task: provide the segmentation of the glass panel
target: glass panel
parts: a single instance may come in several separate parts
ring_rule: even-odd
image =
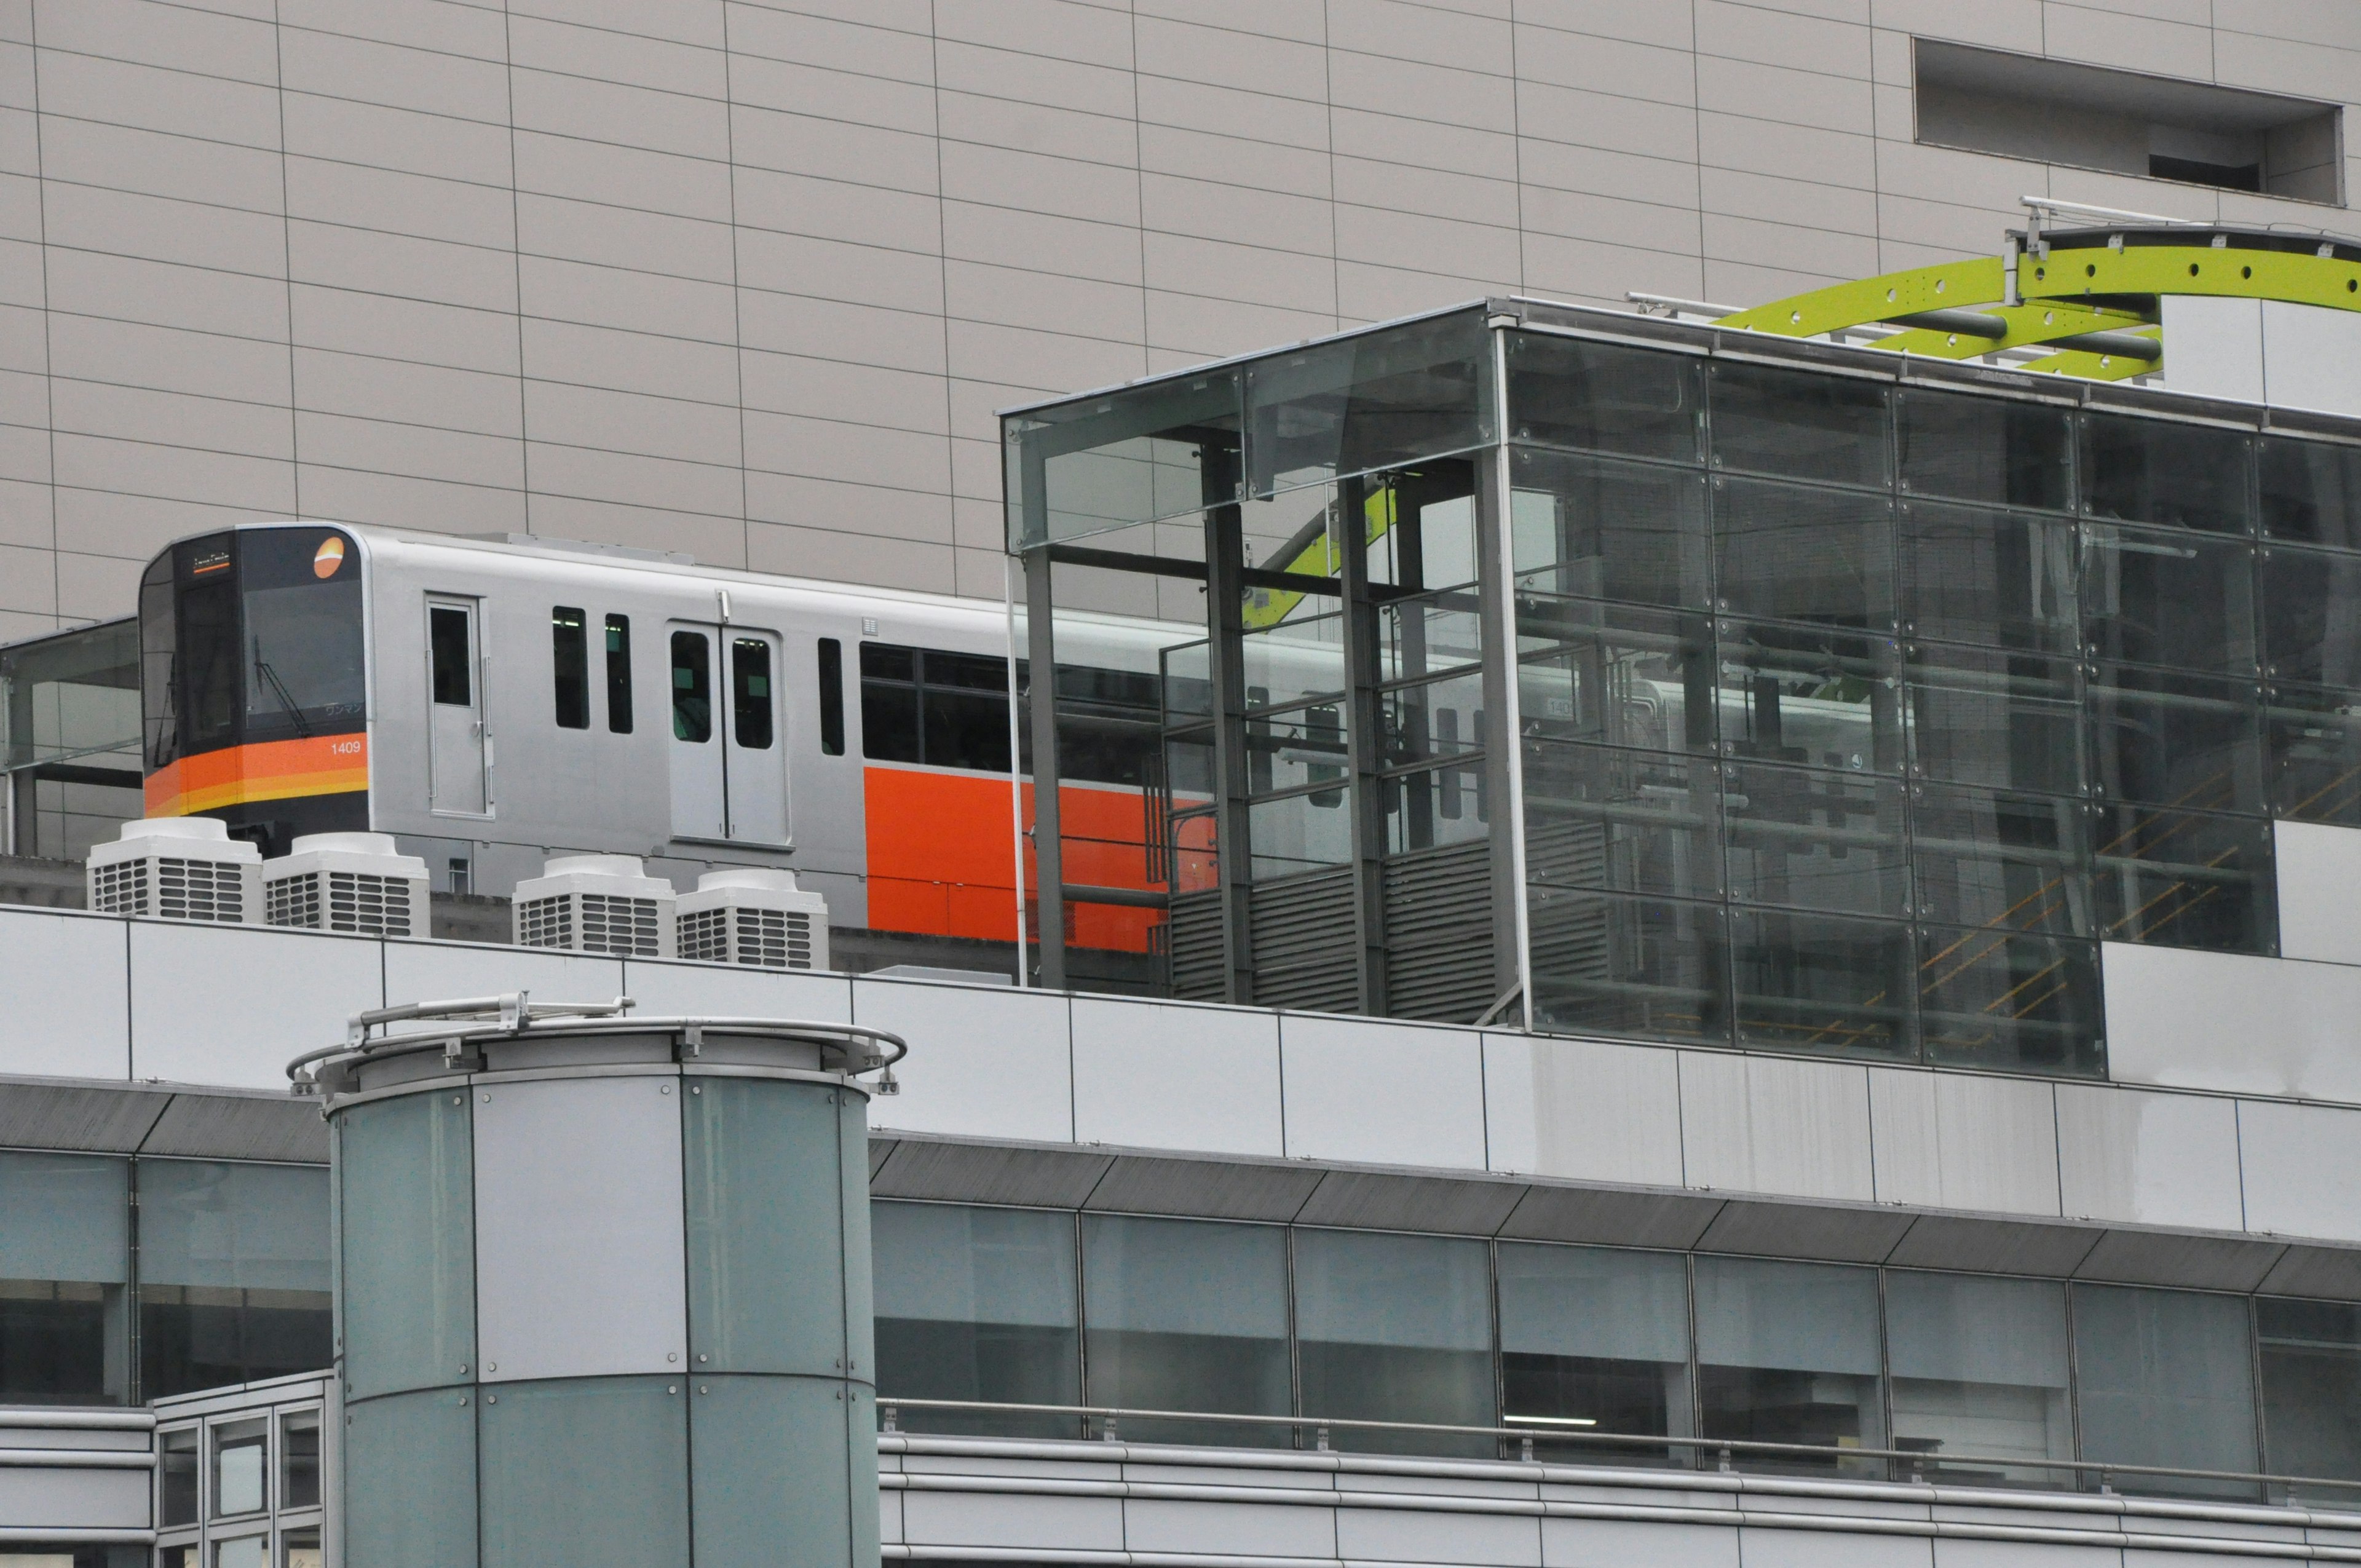
[[[846,1517],[854,1501],[848,1462],[848,1406],[828,1380],[798,1377],[708,1376],[699,1373],[690,1405],[695,1563],[700,1568],[764,1568],[780,1563],[803,1568],[851,1568],[854,1559]],[[863,1430],[856,1435],[873,1449],[874,1438]],[[874,1492],[863,1500],[874,1508]]]
[[[1691,462],[1700,461],[1704,405],[1701,359],[1693,356],[1520,332],[1508,337],[1509,416],[1514,440]]]
[[[1517,448],[1512,455],[1513,565],[1520,586],[1534,591],[1675,606],[1705,607],[1712,596],[1705,476],[1696,471]]]
[[[1248,491],[1263,496],[1472,448],[1493,440],[1490,339],[1480,312],[1463,312],[1343,338],[1255,361],[1246,367]]]
[[[733,1078],[712,1078],[691,1083],[684,1112],[690,1334],[697,1365],[719,1372],[835,1373],[846,1354],[840,1213],[837,1191],[837,1094],[818,1086]]]
[[[608,726],[610,732],[626,734],[633,732],[633,716],[630,626],[629,617],[610,614],[605,617],[604,626]]]
[[[1733,901],[1906,918],[1910,909],[1901,782],[1874,776],[1741,763],[1723,767],[1725,826],[1728,847],[1728,883]]]
[[[1535,741],[1526,744],[1523,784],[1527,816],[1527,870],[1532,882],[1686,897],[1718,897],[1723,891],[1719,790],[1712,762],[1678,754]]]
[[[2243,543],[2092,524],[2086,525],[2081,605],[2087,648],[2095,657],[2248,675],[2258,666],[2253,591],[2254,547]]]
[[[2093,794],[2135,803],[2261,814],[2264,808],[2260,731],[2260,688],[2253,682],[2101,664],[2089,674]]]
[[[278,1506],[283,1511],[320,1506],[322,1501],[321,1478],[321,1411],[308,1409],[281,1416],[280,1422],[280,1491]]]
[[[552,620],[555,720],[559,729],[588,729],[589,720],[588,657],[584,612],[577,607],[554,607]]]
[[[1912,643],[1905,654],[1912,769],[1920,777],[2079,796],[2083,787],[2082,670],[2072,659],[1983,648]]]
[[[1901,389],[1895,404],[1901,488],[1907,492],[2011,506],[2065,511],[2072,506],[2070,414],[2065,409],[1911,388]]]
[[[2254,438],[2236,430],[2121,415],[2086,414],[2081,417],[2081,482],[2083,509],[2093,517],[2169,524],[2217,532],[2244,533],[2253,531],[2248,495]]]
[[[470,665],[468,612],[457,607],[437,606],[430,609],[430,630],[433,702],[445,705],[470,706],[472,681]]]
[[[906,1397],[1062,1405],[1080,1404],[1074,1222],[1071,1213],[881,1201],[872,1207],[880,1399]],[[1074,1436],[1073,1422],[1060,1419],[910,1411],[902,1416],[905,1429]]]
[[[1212,499],[1228,500],[1235,494],[1239,375],[1223,369],[1015,415],[1003,422],[1010,549],[1015,552],[1049,541],[1075,539],[1132,524],[1199,511]]]
[[[1320,868],[1347,863],[1351,857],[1351,814],[1345,807],[1348,791],[1342,786],[1252,802],[1246,811],[1252,881],[1267,881]]]
[[[213,1456],[210,1517],[219,1519],[260,1512],[266,1508],[268,1421],[262,1418],[216,1424],[210,1429]]]
[[[1717,607],[1743,615],[1882,630],[1892,629],[1895,620],[1894,504],[1883,497],[1715,476],[1712,491],[1716,548]]]
[[[2274,686],[2268,693],[2265,716],[2268,753],[2270,803],[2275,815],[2290,819],[2361,826],[2361,696],[2353,693]]]
[[[2255,1303],[2258,1337],[2266,1468],[2276,1474],[2361,1481],[2361,1309],[2348,1303],[2260,1298]],[[2352,1494],[2322,1488],[2311,1494],[2318,1500],[2348,1503]]]
[[[1879,383],[1844,377],[1722,361],[1708,367],[1711,405],[1709,444],[1715,467],[1881,488],[1890,484],[1890,438],[1886,389]]]
[[[825,755],[842,755],[845,748],[842,644],[839,639],[824,638],[817,641],[818,684],[818,706],[819,718],[821,751]]]
[[[269,1568],[268,1534],[256,1534],[214,1542],[212,1562],[214,1568]]]
[[[1247,752],[1247,788],[1256,795],[1295,790],[1309,784],[1323,785],[1314,805],[1329,809],[1342,804],[1342,786],[1349,773],[1342,700],[1323,703],[1272,717],[1249,718],[1245,726]]]
[[[1477,576],[1475,464],[1467,459],[1425,461],[1413,468],[1373,477],[1363,484],[1367,541],[1367,570],[1371,584],[1413,591],[1473,586]]]
[[[158,1442],[159,1528],[196,1524],[198,1518],[200,1428],[191,1426],[159,1432]]]
[[[2361,687],[2361,557],[2279,547],[2263,552],[2260,598],[2268,670],[2274,678],[2344,687]]]
[[[1248,631],[1242,640],[1241,663],[1247,708],[1285,707],[1321,696],[1341,695],[1345,688],[1344,621],[1341,613],[1302,614],[1261,630]]]
[[[563,1563],[568,1568],[637,1568],[691,1560],[687,1497],[686,1389],[659,1377],[601,1377],[506,1385],[487,1395],[480,1417],[480,1512],[484,1555],[495,1563]]]
[[[2361,549],[2361,447],[2265,436],[2259,444],[2261,523],[2265,537],[2348,549]]]
[[[321,1568],[324,1562],[320,1529],[313,1528],[285,1531],[281,1539],[280,1568]]]
[[[2257,1468],[2254,1389],[2246,1299],[2237,1297],[2165,1290],[2078,1285],[2073,1288],[2073,1332],[2082,1453],[2089,1461],[2249,1473]],[[2253,1497],[2253,1488],[2234,1484],[2115,1475],[2111,1482],[2118,1491],[2193,1492]]]
[[[325,1168],[149,1158],[138,1163],[141,1259],[140,1330],[142,1389],[150,1398],[326,1367],[332,1363],[327,1174]]]
[[[2099,936],[2104,939],[2259,953],[2274,952],[2277,939],[2275,883],[2269,825],[2262,820],[2138,807],[2112,807],[2097,812],[2092,826],[2092,873]]]
[[[2098,947],[2092,942],[1982,928],[1966,929],[1918,927],[1919,1031],[1927,1058],[1945,1064],[2065,1076],[2103,1076],[2103,1018]]]
[[[1477,663],[1482,655],[1480,603],[1474,592],[1461,589],[1379,605],[1377,614],[1380,663],[1379,679],[1387,682],[1414,680],[1452,669]]]
[[[1082,1216],[1083,1276],[1088,1311],[1085,1350],[1091,1404],[1146,1409],[1286,1415],[1290,1410],[1286,1235],[1279,1227],[1089,1215]],[[1159,1422],[1137,1430],[1137,1435],[1159,1442],[1293,1446],[1292,1431],[1284,1427]]]
[[[1850,1447],[1885,1447],[1879,1375],[1881,1354],[1877,1277],[1874,1269],[1702,1256],[1696,1258],[1695,1293],[1702,1435],[1710,1438]],[[1740,1456],[1737,1462],[1750,1469],[1807,1470],[1883,1478],[1883,1463]]]
[[[1773,1049],[1891,1058],[1908,1055],[1915,963],[1908,927],[1900,924],[1833,916],[1738,909],[1730,913],[1733,980],[1738,1043]]]
[[[1928,1454],[1928,1463],[1913,1475],[1936,1483],[2070,1487],[2070,1471],[1961,1461],[2070,1459],[2075,1455],[2069,1398],[2069,1355],[2065,1286],[2055,1282],[1888,1270],[1885,1280],[1894,1448]]]
[[[1580,1033],[1728,1042],[1730,1025],[1728,957],[1724,910],[1717,905],[1633,898],[1534,885],[1529,888],[1530,948],[1535,1015],[1542,1026]]]
[[[474,1358],[474,1249],[470,1115],[464,1095],[434,1091],[356,1106],[338,1117],[342,1180],[339,1212],[346,1240],[342,1327],[346,1387],[354,1399],[396,1390],[466,1382]]]
[[[1484,1243],[1468,1240],[1304,1229],[1294,1231],[1296,1312],[1302,1410],[1312,1417],[1479,1426],[1495,1425],[1488,1254]],[[1331,1446],[1345,1450],[1489,1455],[1498,1452],[1491,1439],[1342,1430],[1331,1432]]]
[[[1521,711],[1527,735],[1559,740],[1600,741],[1659,750],[1713,751],[1717,741],[1711,623],[1704,617],[1521,594],[1517,600]]]
[[[242,650],[247,666],[244,740],[307,737],[322,727],[348,730],[360,728],[367,696],[360,574],[348,541],[339,533],[296,528],[275,528],[240,533],[238,574],[243,598]]]
[[[1844,771],[1901,772],[1904,759],[1897,644],[1892,639],[1801,627],[1719,621],[1719,727],[1725,751],[1741,757],[1825,766]]]
[[[1686,1265],[1680,1255],[1502,1242],[1498,1249],[1503,1425],[1529,1429],[1537,1440],[1592,1432],[1692,1436]],[[1688,1450],[1566,1442],[1550,1456],[1580,1462],[1690,1463]]]
[[[1927,784],[1912,786],[1909,807],[1913,894],[1919,917],[1951,926],[2086,937],[2096,934],[2096,917],[2089,898],[2090,811],[2082,800]]]
[[[709,639],[699,633],[675,630],[670,637],[673,730],[675,740],[703,744],[711,738],[713,720]]]
[[[766,750],[773,744],[774,726],[770,644],[763,638],[737,637],[731,642],[732,737],[742,749]],[[1005,760],[1006,748],[1005,733],[997,749]],[[1004,704],[998,716],[1005,729],[1005,712]]]
[[[104,1157],[0,1152],[0,1398],[13,1403],[118,1403],[125,1400],[126,1290],[129,1255],[129,1166],[126,1160]]]
[[[476,1411],[468,1393],[455,1388],[353,1402],[346,1407],[340,1465],[345,1475],[371,1477],[369,1485],[346,1486],[342,1494],[345,1568],[469,1568],[478,1562]]]
[[[2080,652],[2081,633],[2077,599],[2078,550],[2072,525],[2002,512],[1907,502],[1901,508],[1900,540],[1901,614],[1905,630],[1930,639],[2041,651],[2072,656]]]
[[[1381,766],[1397,767],[1438,758],[1460,756],[1480,749],[1486,740],[1483,678],[1480,671],[1472,671],[1421,685],[1392,689],[1380,694],[1383,724]]]
[[[1479,840],[1488,834],[1488,816],[1482,786],[1483,768],[1477,762],[1383,778],[1378,785],[1385,819],[1386,854],[1397,854]]]
[[[1242,502],[1237,510],[1244,565],[1253,568],[1316,579],[1334,579],[1342,570],[1341,506],[1336,487],[1325,486]],[[1243,609],[1246,626],[1267,624],[1294,611],[1305,599],[1305,594],[1279,587],[1249,587]],[[1390,521],[1383,491],[1364,499],[1378,502],[1373,514],[1365,510],[1365,535]],[[1204,552],[1203,532],[1201,528],[1186,558],[1202,561]]]

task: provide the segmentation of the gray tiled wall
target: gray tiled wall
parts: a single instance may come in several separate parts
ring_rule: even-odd
[[[0,638],[127,610],[138,564],[169,538],[225,521],[293,513],[469,532],[520,530],[684,549],[717,564],[994,596],[1001,579],[994,407],[1504,289],[1608,302],[1634,289],[1745,302],[1992,245],[2026,192],[2183,214],[2322,223],[2321,209],[1915,146],[1908,80],[1912,32],[2361,103],[2361,20],[2334,0],[0,0]]]

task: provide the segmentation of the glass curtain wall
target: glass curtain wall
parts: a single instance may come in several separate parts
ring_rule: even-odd
[[[1095,1215],[1083,1215],[1082,1226],[1087,1402],[1097,1407],[1291,1415],[1287,1234],[1281,1227]],[[1135,1431],[1159,1442],[1293,1446],[1290,1430],[1238,1424],[1159,1422]]]
[[[126,1162],[98,1156],[0,1153],[0,1398],[11,1403],[119,1404],[129,1398],[129,1186]]]
[[[1065,1213],[920,1203],[882,1203],[872,1206],[876,1346],[880,1368],[891,1368],[894,1393],[907,1398],[1071,1406],[1081,1402],[1079,1315],[1072,1218]],[[1071,1419],[1015,1413],[967,1414],[910,1411],[903,1419],[906,1430],[1074,1435]]]
[[[326,1367],[333,1362],[327,1170],[317,1168],[150,1158],[137,1162],[140,1392],[148,1398]]]

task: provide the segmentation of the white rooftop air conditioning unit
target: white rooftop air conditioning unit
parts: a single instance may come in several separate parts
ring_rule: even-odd
[[[237,924],[253,923],[259,911],[259,850],[250,842],[230,839],[225,822],[206,816],[131,820],[123,826],[116,842],[93,846],[86,859],[88,907],[97,913],[194,922]]]
[[[514,940],[518,946],[642,958],[671,958],[675,950],[675,892],[668,881],[645,875],[638,856],[588,854],[552,858],[545,862],[544,876],[519,882],[513,894]]]
[[[261,872],[265,920],[269,925],[389,938],[423,937],[429,934],[429,883],[424,861],[398,853],[392,836],[368,832],[335,832],[296,837],[289,855],[265,862]]]
[[[785,970],[825,970],[829,967],[827,904],[821,894],[799,890],[792,871],[747,869],[708,872],[700,876],[697,890],[678,899],[677,953],[684,959]]]

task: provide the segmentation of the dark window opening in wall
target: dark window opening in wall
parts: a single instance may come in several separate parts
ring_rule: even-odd
[[[587,636],[582,609],[560,606],[553,609],[553,647],[555,718],[558,728],[588,729],[589,721],[589,698]]]
[[[630,624],[628,617],[609,614],[604,620],[608,706],[608,727],[611,732],[628,734],[633,730],[633,720]]]
[[[1917,38],[1914,43],[1917,139],[1922,142],[2032,160],[2329,203],[2344,202],[2341,109],[2335,104]]]

